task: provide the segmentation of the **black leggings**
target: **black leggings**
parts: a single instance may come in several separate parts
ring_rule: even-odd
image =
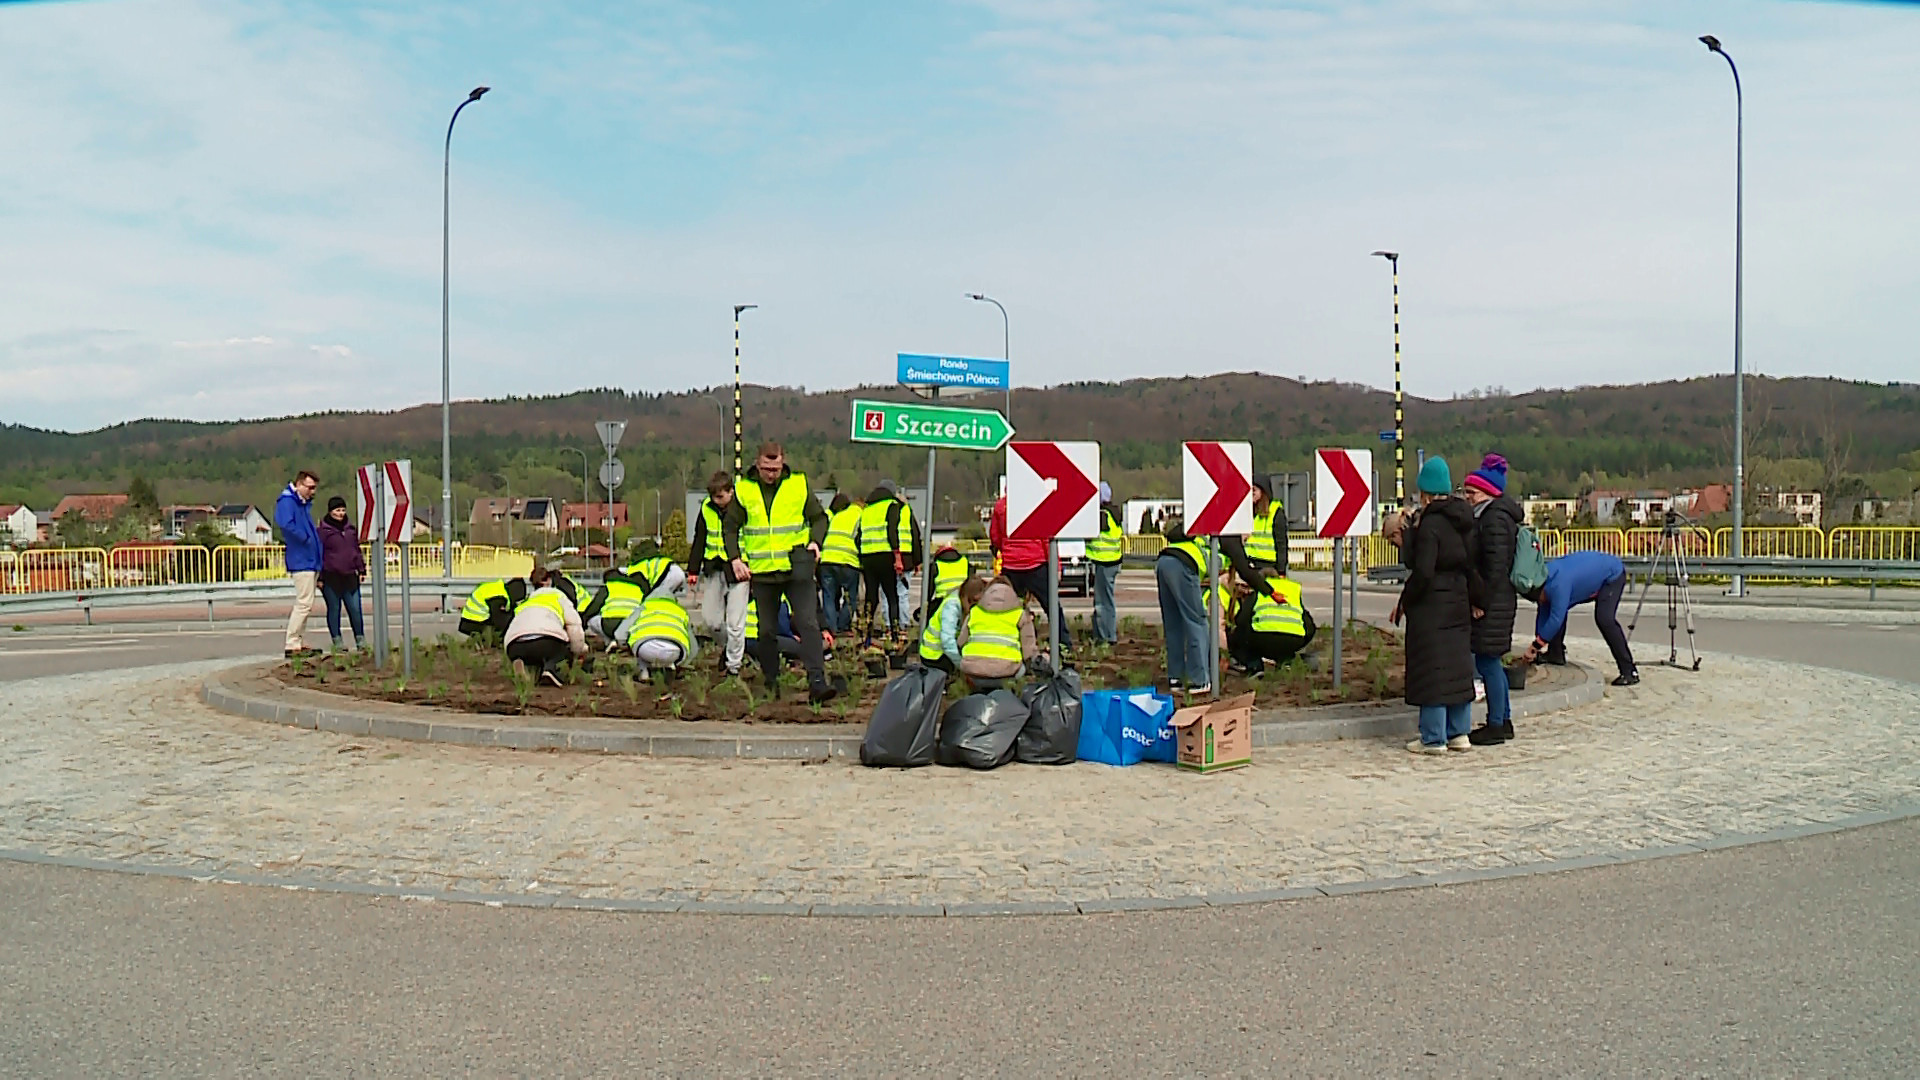
[[[1627,637],[1617,618],[1617,611],[1627,585],[1627,576],[1623,575],[1602,587],[1593,598],[1595,623],[1606,642],[1619,673],[1624,676],[1638,670]],[[1565,642],[1566,628],[1564,624],[1561,631],[1549,645],[1547,652],[1549,658],[1563,661],[1565,657]],[[1571,622],[1571,610],[1567,618]]]
[[[866,593],[863,610],[870,623],[876,611],[878,602],[884,597],[887,606],[890,628],[897,629],[905,624],[899,607],[898,576],[894,567],[894,554],[890,552],[862,554],[860,558]]]
[[[558,673],[561,664],[572,656],[569,641],[545,636],[534,636],[517,639],[506,646],[506,655],[509,661],[521,661],[531,668],[536,666],[543,671]]]

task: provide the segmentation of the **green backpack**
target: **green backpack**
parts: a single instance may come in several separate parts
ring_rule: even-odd
[[[1509,579],[1515,588],[1523,597],[1544,586],[1547,576],[1547,562],[1540,538],[1533,528],[1525,524],[1520,524],[1517,529],[1514,559]]]

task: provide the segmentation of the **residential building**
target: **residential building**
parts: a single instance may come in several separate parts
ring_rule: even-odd
[[[163,508],[162,514],[164,539],[180,540],[197,525],[214,518],[217,508],[210,505],[177,505]]]
[[[1822,494],[1818,492],[1799,492],[1786,491],[1773,493],[1765,497],[1765,501],[1794,518],[1801,525],[1819,527],[1822,522]]]
[[[559,517],[554,500],[542,497],[517,498],[482,498],[474,501],[469,517],[469,525],[504,525],[510,518],[515,526],[543,530],[549,533],[558,532]]]
[[[1671,504],[1674,509],[1692,518],[1699,519],[1710,515],[1730,513],[1732,502],[1732,489],[1730,484],[1716,483],[1699,488],[1675,493]]]
[[[63,496],[49,516],[50,520],[57,523],[70,513],[77,513],[88,521],[103,525],[127,507],[129,497],[125,494],[79,494]]]
[[[40,536],[40,522],[34,511],[22,504],[0,504],[0,537],[19,545],[25,545],[37,542]]]
[[[628,506],[624,503],[563,503],[559,518],[561,528],[568,531],[585,528],[607,531],[628,527]]]
[[[1573,498],[1556,498],[1536,494],[1521,500],[1526,522],[1537,527],[1550,526],[1556,521],[1564,525],[1573,522],[1579,510],[1580,500]]]
[[[1623,518],[1634,526],[1660,526],[1664,521],[1664,514],[1675,503],[1671,492],[1656,490],[1627,491],[1597,489],[1582,497],[1582,505],[1591,512],[1601,526],[1617,526],[1623,523]]]
[[[215,514],[222,528],[245,544],[268,544],[273,542],[273,529],[271,521],[255,507],[249,504],[227,504],[218,508]]]

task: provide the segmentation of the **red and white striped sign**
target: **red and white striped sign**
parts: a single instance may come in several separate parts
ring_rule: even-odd
[[[399,460],[362,466],[357,471],[359,494],[359,528],[361,539],[370,543],[380,539],[393,544],[410,543],[412,538],[411,494],[411,460]],[[384,527],[384,535],[376,535],[376,524]]]
[[[1245,535],[1253,531],[1252,492],[1252,450],[1249,442],[1210,442],[1190,441],[1183,443],[1183,506],[1186,512],[1184,527],[1187,536]]]
[[[1322,538],[1370,535],[1374,528],[1374,502],[1371,478],[1371,450],[1323,449],[1316,451],[1314,502],[1318,522],[1317,535]]]
[[[1007,525],[1009,537],[1041,540],[1090,538],[1099,535],[1099,444],[1095,442],[1009,442],[1007,450]]]

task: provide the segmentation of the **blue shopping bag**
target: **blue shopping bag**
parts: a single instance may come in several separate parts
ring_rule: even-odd
[[[1082,716],[1078,750],[1078,759],[1114,765],[1132,765],[1143,761],[1172,762],[1176,760],[1176,736],[1169,723],[1175,709],[1173,698],[1150,688],[1090,692],[1082,694]]]

